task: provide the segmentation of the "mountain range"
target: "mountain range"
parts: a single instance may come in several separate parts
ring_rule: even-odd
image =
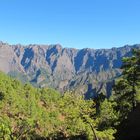
[[[62,93],[66,91],[74,91],[78,94],[84,94],[86,98],[90,98],[95,96],[99,93],[103,92],[106,96],[110,96],[113,83],[115,78],[121,76],[121,70],[120,68],[122,64],[122,58],[131,56],[132,54],[131,52],[132,48],[140,48],[140,45],[136,44],[137,45],[126,45],[122,47],[118,48],[104,49],[91,49],[87,48],[81,49],[67,48],[63,48],[60,44],[50,45],[40,45],[32,44],[25,46],[20,44],[14,45],[10,45],[7,43],[0,42],[0,70],[4,72],[13,77],[15,77],[25,83],[29,82],[35,86],[40,87],[50,87],[58,90]]]

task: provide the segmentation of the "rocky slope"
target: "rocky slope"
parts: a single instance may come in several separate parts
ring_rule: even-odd
[[[63,92],[67,90],[73,90],[80,94],[85,94],[86,98],[92,97],[101,92],[106,93],[107,96],[109,96],[114,78],[119,76],[121,73],[120,67],[122,63],[121,61],[122,57],[127,56],[131,56],[131,49],[134,47],[140,47],[140,45],[126,46],[120,48],[104,49],[97,49],[97,50],[85,48],[80,50],[71,48],[62,48],[62,46],[58,44],[54,45],[33,45],[23,46],[19,44],[17,45],[10,45],[6,43],[0,42],[0,70],[12,76],[16,77],[24,82],[30,81],[33,85],[41,87],[51,87],[59,90]]]

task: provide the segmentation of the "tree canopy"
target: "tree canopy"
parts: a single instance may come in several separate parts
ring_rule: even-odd
[[[114,90],[110,98],[106,98],[101,93],[94,99],[85,100],[83,96],[72,92],[68,92],[61,94],[57,91],[53,89],[47,88],[36,88],[27,83],[25,84],[20,83],[19,81],[8,76],[0,72],[0,139],[5,140],[55,140],[59,139],[72,140],[76,139],[83,140],[111,140],[115,139],[114,135],[117,131],[117,127],[123,120],[127,118],[129,112],[135,108],[136,103],[140,101],[139,91],[140,71],[140,50],[133,50],[133,56],[129,58],[124,58],[122,68],[122,76],[115,81]]]

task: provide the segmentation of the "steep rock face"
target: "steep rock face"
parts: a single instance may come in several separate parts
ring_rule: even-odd
[[[106,93],[107,97],[111,94],[110,92],[111,86],[113,82],[113,79],[121,74],[120,67],[122,63],[121,61],[122,57],[127,56],[131,56],[131,49],[134,47],[140,47],[140,45],[128,46],[128,45],[120,48],[104,49],[100,49],[96,50],[92,49],[87,49],[89,48],[78,50],[79,49],[62,48],[62,46],[58,44],[54,45],[33,45],[23,46],[19,44],[17,45],[11,45],[4,43],[0,42],[0,70],[5,72],[13,76],[18,78],[23,81],[30,81],[33,85],[42,87],[46,86],[58,89],[63,92],[67,90],[73,90],[80,94],[85,94],[85,97],[88,98],[92,97],[101,92]]]
[[[8,44],[0,42],[0,70],[6,72],[4,73],[8,73],[10,71],[17,71],[24,72],[24,70],[20,65],[19,59],[18,58],[14,52],[14,51]]]

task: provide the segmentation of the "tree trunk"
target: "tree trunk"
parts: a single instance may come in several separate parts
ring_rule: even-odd
[[[133,91],[132,96],[132,101],[133,111],[136,107],[136,103],[135,98],[136,91],[134,83],[132,87],[132,93]]]
[[[94,127],[92,126],[93,125],[89,123],[90,126],[93,132],[95,139],[95,140],[99,140],[96,134]],[[94,139],[93,138],[93,140],[94,140]]]

